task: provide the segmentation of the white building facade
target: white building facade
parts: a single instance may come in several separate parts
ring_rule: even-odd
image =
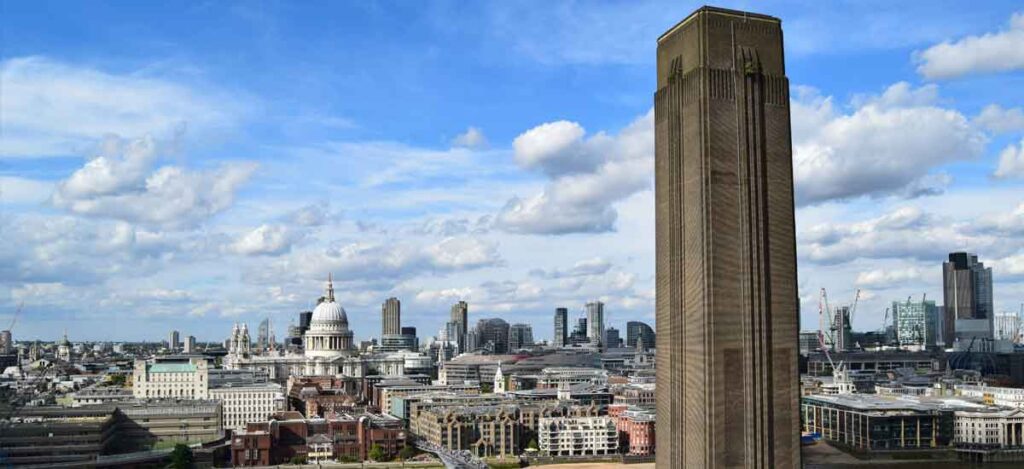
[[[133,393],[134,397],[143,399],[160,398],[207,399],[209,395],[208,374],[208,364],[205,358],[193,357],[186,360],[162,361],[151,362],[144,360],[136,360],[133,373]]]
[[[285,409],[285,400],[282,386],[275,383],[261,383],[249,385],[216,387],[209,390],[209,398],[221,401],[223,410],[222,420],[226,429],[240,430],[245,428],[247,423],[269,420],[271,414]]]
[[[618,450],[619,437],[614,420],[609,417],[544,417],[539,419],[538,430],[539,449],[542,454],[553,456],[594,456],[615,454]]]

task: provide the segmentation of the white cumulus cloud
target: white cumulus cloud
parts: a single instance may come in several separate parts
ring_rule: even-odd
[[[1020,143],[1016,145],[1012,144],[1003,149],[1000,154],[998,166],[993,175],[998,178],[1024,178],[1024,138]]]
[[[912,89],[908,83],[896,83],[879,96],[860,98],[853,103],[858,105],[851,113],[845,114],[835,111],[831,99],[805,92],[792,103],[793,112],[794,182],[798,204],[806,204],[865,196],[899,195],[911,197],[941,192],[950,181],[947,175],[928,172],[947,163],[972,159],[981,154],[987,141],[985,135],[971,125],[967,118],[957,111],[938,106],[935,86]]]
[[[917,70],[921,75],[929,79],[948,79],[970,74],[1001,72],[1024,69],[1024,13],[1016,13],[1011,16],[1009,28],[1003,31],[976,36],[968,36],[955,41],[947,41],[933,46],[915,55],[919,64]]]

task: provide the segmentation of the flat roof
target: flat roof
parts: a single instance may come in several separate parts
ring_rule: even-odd
[[[754,20],[777,23],[782,23],[779,18],[768,15],[723,8],[704,5],[696,10],[658,37],[657,42],[660,43],[664,38],[682,27],[694,18],[701,13],[713,13],[724,16],[730,16],[740,18],[747,20]]]

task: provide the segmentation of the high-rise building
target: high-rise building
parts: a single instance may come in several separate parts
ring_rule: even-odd
[[[492,318],[490,319],[481,319],[477,324],[477,333],[478,347],[484,348],[488,348],[494,353],[498,354],[507,353],[509,349],[508,344],[510,326],[507,322],[499,318]]]
[[[603,346],[604,333],[605,329],[604,318],[604,304],[596,300],[585,305],[588,324],[588,330],[587,334],[592,345],[599,347]]]
[[[584,318],[578,318],[576,326],[570,335],[569,340],[569,344],[574,345],[574,346],[588,344],[590,341],[587,335],[587,318],[583,317]]]
[[[173,330],[169,333],[168,340],[168,349],[172,352],[179,350],[180,346],[179,333],[177,330]]]
[[[947,346],[952,345],[952,339],[993,338],[994,322],[994,311],[991,268],[986,268],[983,263],[979,262],[976,255],[965,252],[949,253],[948,261],[943,263],[943,291],[945,311],[943,337]]]
[[[613,327],[608,327],[605,331],[604,341],[603,342],[607,348],[618,348],[622,346],[622,340],[620,336],[620,332],[617,328]]]
[[[838,306],[833,310],[832,331],[831,329],[832,339],[831,347],[833,351],[845,351],[853,348],[852,332],[852,328],[850,316],[851,308],[848,306]]]
[[[382,305],[382,336],[389,335],[401,335],[401,329],[400,302],[396,297],[391,297],[384,301]]]
[[[298,325],[300,335],[304,335],[309,329],[313,313],[312,311],[308,311],[304,312],[300,312],[299,315],[299,327]]]
[[[460,301],[452,305],[450,321],[457,324],[457,331],[454,337],[449,337],[449,340],[458,343],[460,354],[466,350],[466,334],[468,331],[468,303],[464,301]]]
[[[995,327],[996,339],[1014,341],[1019,339],[1024,330],[1024,323],[1019,315],[1015,313],[1004,312],[996,314],[995,321]]]
[[[192,354],[197,352],[196,345],[196,338],[190,335],[186,339],[184,346],[184,354]]]
[[[938,315],[938,309],[934,301],[913,301],[909,299],[905,301],[893,301],[891,309],[896,327],[896,337],[900,346],[908,347],[927,348],[936,346],[936,342]]]
[[[655,334],[653,329],[646,323],[639,321],[629,321],[627,324],[627,333],[626,346],[630,348],[635,348],[638,340],[640,341],[644,350],[649,350],[655,348]]]
[[[553,345],[556,347],[565,347],[568,337],[568,312],[567,308],[560,307],[555,309],[554,324],[554,328]]]
[[[798,317],[789,85],[785,72],[781,20],[765,15],[703,6],[658,38],[655,105],[657,401],[657,467],[751,467],[795,468],[800,466],[798,387]]]
[[[509,331],[508,348],[510,352],[523,348],[530,347],[534,345],[532,329],[532,325],[521,323],[520,323],[510,325]]]
[[[260,323],[258,327],[257,338],[257,350],[260,351],[266,350],[269,346],[269,318],[264,318]]]
[[[13,343],[12,335],[10,330],[4,330],[0,332],[0,354],[8,354],[12,353],[14,344]]]

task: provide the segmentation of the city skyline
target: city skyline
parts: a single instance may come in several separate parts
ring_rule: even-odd
[[[163,340],[172,329],[203,342],[222,340],[237,321],[255,326],[268,316],[279,340],[298,311],[312,310],[328,271],[337,275],[338,300],[348,309],[357,338],[377,336],[381,302],[392,296],[403,301],[402,321],[429,337],[445,324],[452,302],[467,300],[471,319],[510,317],[533,326],[535,340],[551,339],[554,307],[569,307],[569,330],[588,300],[606,303],[606,328],[637,319],[653,325],[653,134],[650,118],[654,38],[697,6],[656,3],[569,5],[542,12],[514,5],[405,7],[385,13],[366,6],[318,13],[270,5],[224,4],[171,13],[156,5],[124,9],[63,5],[40,27],[30,5],[5,4],[3,27],[11,34],[0,69],[5,134],[0,150],[0,234],[9,241],[1,249],[0,272],[0,328],[21,301],[26,304],[13,333],[14,340],[57,340],[66,326],[71,340]],[[793,114],[801,329],[817,328],[817,291],[825,286],[835,301],[851,301],[856,288],[864,289],[853,329],[878,329],[887,306],[908,296],[942,299],[942,262],[951,251],[969,251],[992,269],[995,313],[1016,312],[1024,293],[1023,114],[1020,63],[952,60],[979,47],[994,50],[1024,33],[1024,14],[1015,4],[993,2],[971,9],[922,2],[893,8],[864,5],[821,10],[789,4],[758,5],[758,10],[785,19]],[[636,26],[599,39],[587,22],[632,21]],[[166,28],[143,32],[131,26],[155,15],[167,17]],[[578,16],[549,41],[536,42],[537,31]],[[158,203],[172,194],[195,194],[181,205]],[[47,99],[71,84],[78,91],[55,103]],[[368,31],[395,29],[408,24],[404,33],[384,38]],[[315,16],[336,18],[307,25],[311,35],[297,32]],[[400,59],[386,64],[375,58],[383,53]]]

